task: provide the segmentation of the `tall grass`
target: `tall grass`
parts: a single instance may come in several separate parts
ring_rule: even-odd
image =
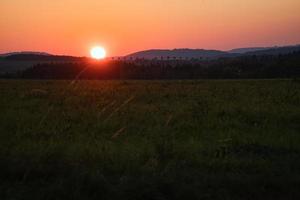
[[[298,190],[300,179],[300,82],[289,80],[207,81],[79,81],[75,87],[70,87],[66,90],[67,81],[7,81],[1,80],[0,88],[0,199],[179,199],[283,199],[300,197]],[[42,124],[38,122],[49,112]]]

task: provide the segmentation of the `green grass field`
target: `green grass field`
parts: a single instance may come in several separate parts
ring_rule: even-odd
[[[80,81],[70,85],[70,81],[17,81],[1,80],[0,85],[0,199],[155,199],[159,200],[171,199],[300,199],[300,82],[291,80],[195,81]]]

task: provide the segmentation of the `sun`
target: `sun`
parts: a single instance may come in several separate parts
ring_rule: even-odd
[[[95,47],[94,47],[90,50],[90,54],[92,58],[100,60],[100,59],[104,59],[106,56],[106,51],[103,47],[97,46]]]

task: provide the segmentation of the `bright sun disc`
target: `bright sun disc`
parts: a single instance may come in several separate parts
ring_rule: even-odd
[[[97,59],[104,59],[106,56],[106,52],[104,48],[102,47],[95,47],[91,49],[90,53],[92,58]]]

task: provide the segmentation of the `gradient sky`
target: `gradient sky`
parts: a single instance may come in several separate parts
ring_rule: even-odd
[[[102,45],[108,50],[108,56],[123,55],[140,50],[158,48],[201,48],[225,50],[238,47],[283,45],[300,43],[300,0],[207,0],[0,0],[0,53],[12,51],[21,51],[25,50],[36,51],[43,51],[56,54],[66,54],[80,56],[87,56],[91,47],[97,45]]]

